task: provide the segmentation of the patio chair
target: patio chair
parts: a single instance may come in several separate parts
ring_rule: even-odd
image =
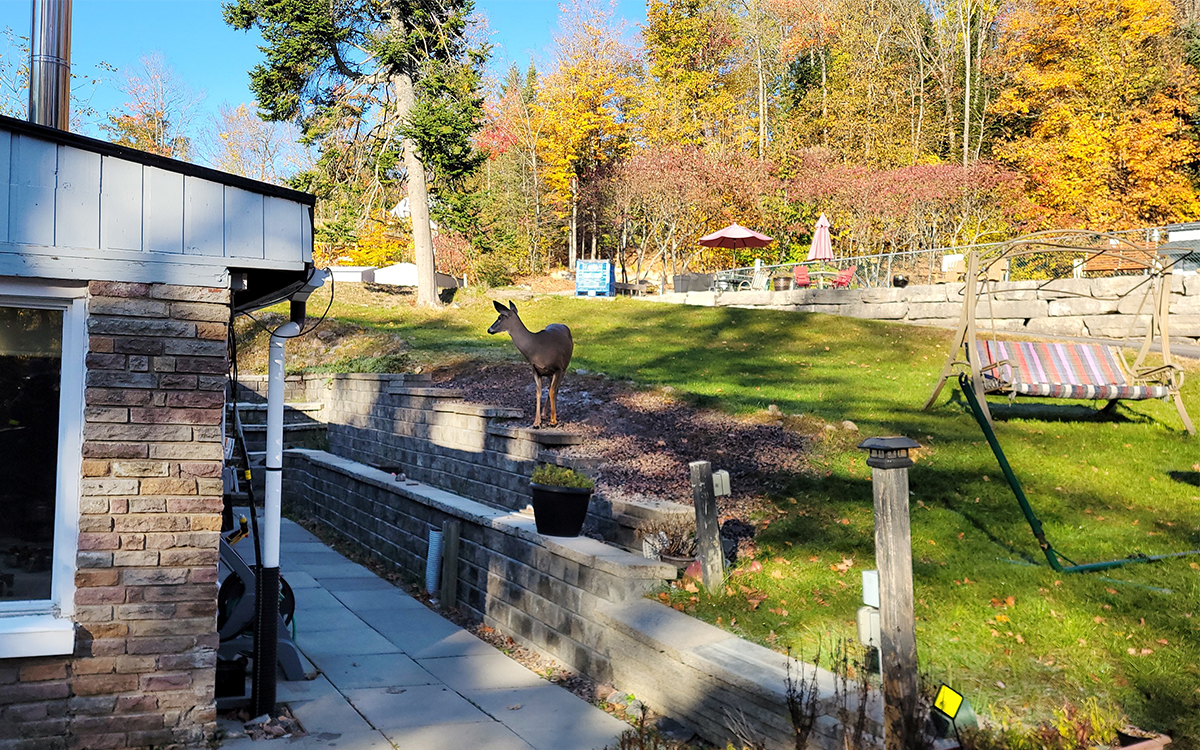
[[[833,283],[833,288],[849,288],[857,268],[856,265],[852,265],[847,268],[839,272]]]
[[[806,266],[798,265],[794,267],[793,276],[795,288],[807,288],[811,287],[811,281],[808,269]]]

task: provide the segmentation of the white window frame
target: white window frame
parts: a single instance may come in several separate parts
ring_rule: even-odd
[[[84,413],[85,362],[87,350],[87,288],[69,283],[0,278],[0,305],[59,310],[63,313],[62,353],[60,384],[59,425],[51,595],[49,600],[0,601],[0,659],[36,656],[72,654],[74,649],[75,574],[77,563]]]

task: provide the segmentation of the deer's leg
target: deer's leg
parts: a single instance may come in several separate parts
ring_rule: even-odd
[[[535,418],[532,426],[535,428],[541,428],[541,413],[542,391],[541,377],[535,370],[534,374],[536,391],[535,400],[536,404],[535,411]]]
[[[556,405],[556,400],[557,392],[563,373],[557,372],[551,376],[548,395],[548,402],[550,413],[550,426],[557,426]]]

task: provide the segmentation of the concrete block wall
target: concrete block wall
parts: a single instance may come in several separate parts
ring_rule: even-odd
[[[428,375],[352,373],[348,374],[291,376],[285,387],[286,399],[321,403],[323,407],[316,417],[326,423],[329,452],[376,466],[400,468],[408,477],[502,508],[519,509],[529,504],[528,480],[541,454],[552,448],[581,443],[581,437],[551,430],[527,430],[514,425],[524,414],[519,410],[461,402],[462,393],[453,389],[432,387]],[[265,378],[241,377],[242,395],[265,397]]]
[[[1037,335],[1059,335],[1112,338],[1146,334],[1152,300],[1141,306],[1148,276],[1125,276],[1105,278],[999,282],[990,286],[997,294],[980,300],[977,312],[979,329],[988,330],[993,324],[999,330]],[[760,307],[948,327],[956,326],[963,307],[964,284],[911,285],[904,288],[842,289],[818,289],[777,291],[709,292],[669,293],[657,298],[664,302],[709,306]],[[1169,305],[1171,340],[1187,344],[1200,343],[1200,275],[1172,275]]]
[[[809,748],[839,750],[844,746],[834,698],[834,675],[744,640],[644,597],[663,581],[676,577],[675,569],[588,538],[567,539],[538,536],[532,518],[499,509],[423,484],[396,483],[389,473],[322,451],[296,449],[285,452],[284,493],[286,508],[315,519],[354,541],[378,558],[418,578],[424,575],[429,529],[452,519],[461,521],[457,606],[525,645],[558,659],[573,669],[635,695],[718,745],[750,739],[771,750],[793,750],[795,745],[786,702],[786,674],[815,676],[821,715]],[[879,746],[881,710],[876,698],[868,707],[869,746]]]
[[[378,558],[414,575],[424,575],[429,528],[441,529],[447,519],[461,520],[458,602],[461,609],[604,682],[612,677],[608,656],[599,649],[603,635],[594,613],[605,604],[633,600],[676,575],[675,567],[629,553],[587,537],[569,539],[538,536],[533,518],[492,507],[425,484],[397,483],[388,473],[325,452],[296,449],[285,452],[285,499],[288,508],[317,520],[362,545]]]
[[[0,749],[28,750],[201,747],[215,732],[216,615],[218,539],[222,498],[220,421],[226,383],[226,331],[230,298],[227,289],[103,282],[90,283],[84,434],[75,602],[75,651],[67,656],[0,660]]]

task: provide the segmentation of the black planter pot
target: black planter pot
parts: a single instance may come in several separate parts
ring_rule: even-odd
[[[585,520],[592,490],[588,489],[551,486],[531,483],[532,503],[538,533],[549,536],[574,537],[579,536]]]

